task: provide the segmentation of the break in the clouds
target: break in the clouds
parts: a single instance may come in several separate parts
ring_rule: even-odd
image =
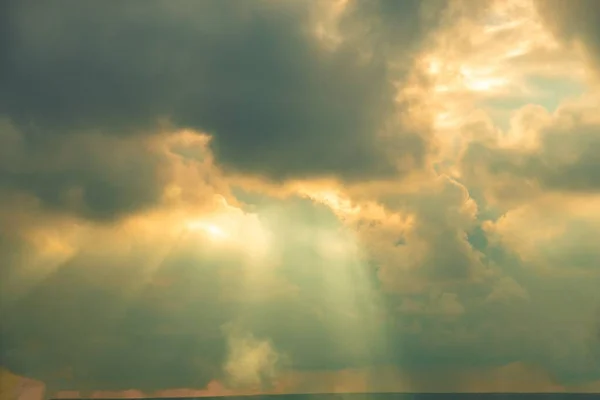
[[[0,115],[0,363],[12,372],[45,383],[47,395],[97,396],[187,395],[348,391],[597,391],[600,380],[600,257],[599,145],[596,4],[592,1],[349,0],[345,1],[133,1],[123,2],[7,2],[3,24]]]

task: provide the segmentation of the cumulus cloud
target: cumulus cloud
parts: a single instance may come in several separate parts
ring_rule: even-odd
[[[486,302],[495,303],[501,303],[528,300],[529,296],[525,289],[520,285],[511,277],[502,277],[494,286],[492,290],[486,298]]]
[[[553,349],[555,355],[547,358],[545,364],[563,382],[583,380],[598,374],[597,341],[594,337],[594,310],[599,299],[590,286],[598,284],[598,254],[593,244],[600,227],[597,221],[597,193],[593,152],[596,144],[597,119],[592,111],[594,94],[574,101],[565,101],[553,114],[541,107],[530,105],[516,111],[507,131],[488,131],[471,141],[462,156],[460,179],[469,187],[478,188],[483,210],[487,209],[488,219],[482,225],[487,241],[487,255],[495,270],[511,276],[501,276],[487,294],[480,309],[515,324],[515,328],[486,327],[479,333],[492,338],[498,348],[503,348],[512,338],[520,337],[529,342],[524,349],[531,360],[539,360],[540,354]],[[555,342],[560,335],[569,339],[561,343]],[[536,322],[538,328],[528,324],[527,320]]]
[[[504,138],[490,133],[484,135],[468,144],[463,154],[461,164],[463,177],[469,182],[486,188],[488,200],[515,201],[520,202],[544,193],[575,193],[583,195],[591,195],[597,192],[600,181],[597,173],[598,169],[596,153],[598,148],[600,135],[600,126],[595,109],[595,96],[590,98],[564,104],[555,112],[551,114],[541,107],[527,106],[515,113],[512,121],[513,125],[509,136]]]
[[[228,357],[224,365],[224,371],[226,375],[225,381],[234,388],[245,387],[264,389],[273,384],[277,376],[278,370],[283,358],[272,345],[269,341],[256,339],[252,334],[234,331],[229,334],[228,343]]]
[[[405,223],[400,220],[396,228],[395,236],[387,235],[379,237],[376,230],[383,229],[391,222],[367,225],[363,229],[365,239],[377,249],[375,257],[381,265],[380,274],[382,282],[390,288],[403,286],[409,272],[415,278],[431,281],[458,281],[476,278],[482,274],[484,269],[480,253],[467,241],[467,234],[475,225],[477,214],[477,205],[470,197],[465,187],[448,177],[443,176],[418,186],[412,193],[389,194],[381,196],[380,200],[391,214],[397,213],[404,215]],[[417,289],[412,282],[412,289]]]
[[[573,200],[556,198],[550,198],[543,201],[539,201],[511,210],[495,222],[487,223],[485,227],[491,240],[502,243],[504,247],[513,251],[525,262],[529,265],[534,265],[539,268],[554,269],[568,269],[592,271],[597,268],[600,258],[600,254],[597,249],[595,237],[600,227],[600,222],[598,218],[598,200],[586,198]],[[531,225],[530,229],[524,228]]]
[[[406,79],[392,72],[387,52],[376,50],[381,42],[393,48],[404,65],[435,23],[435,18],[419,18],[420,2],[380,2],[380,8],[370,10],[364,2],[350,2],[340,17],[342,41],[332,49],[320,43],[316,32],[320,8],[305,2],[273,2],[256,0],[240,6],[216,1],[182,3],[176,6],[163,1],[84,7],[76,1],[58,9],[45,4],[11,3],[8,9],[11,16],[6,52],[9,56],[2,97],[2,112],[32,140],[41,136],[96,132],[119,136],[154,132],[162,119],[180,127],[190,127],[213,134],[211,145],[220,164],[239,172],[260,174],[277,179],[296,177],[332,175],[350,179],[387,176],[423,165],[430,147],[428,134],[402,122],[402,108],[395,103],[395,84]],[[403,23],[387,22],[389,7]],[[353,33],[357,28],[381,33],[374,36]],[[401,32],[387,32],[390,26],[404,26]]]

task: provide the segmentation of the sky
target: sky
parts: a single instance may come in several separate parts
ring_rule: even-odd
[[[131,0],[126,2],[34,1],[4,2],[0,110],[0,373],[7,383],[2,398],[192,396],[262,393],[367,392],[516,392],[600,392],[600,21],[599,0]]]

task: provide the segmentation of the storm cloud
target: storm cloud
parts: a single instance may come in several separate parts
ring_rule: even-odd
[[[420,16],[420,2],[382,2],[370,4],[363,2],[348,5],[339,20],[341,42],[332,48],[320,42],[315,32],[323,3],[250,1],[242,5],[231,2],[210,1],[196,2],[136,1],[125,4],[85,4],[75,1],[55,5],[25,1],[9,3],[10,25],[5,51],[9,61],[4,74],[1,111],[31,142],[50,135],[78,135],[96,132],[106,135],[153,134],[161,120],[212,134],[211,144],[218,162],[227,169],[263,175],[278,180],[292,177],[337,176],[346,179],[372,178],[409,172],[398,165],[422,166],[430,149],[427,131],[409,127],[401,120],[406,108],[395,103],[396,84],[404,81],[410,58],[437,20]],[[377,32],[373,36],[352,34],[360,29]],[[393,61],[405,64],[403,68],[390,68]],[[388,22],[390,9],[398,17]]]

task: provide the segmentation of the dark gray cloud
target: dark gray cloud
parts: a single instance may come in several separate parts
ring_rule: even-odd
[[[347,4],[347,10],[341,21],[341,25],[347,35],[360,44],[369,46],[369,51],[386,55],[394,61],[402,61],[399,68],[407,68],[408,57],[427,41],[429,32],[442,25],[444,18],[444,12],[448,10],[449,1],[443,0],[429,0],[423,1],[407,0],[403,1],[383,0],[350,0]]]
[[[160,201],[163,188],[167,181],[170,161],[165,153],[141,138],[119,139],[99,133],[78,135],[30,135],[27,131],[20,130],[5,119],[0,121],[0,187],[6,196],[11,192],[26,193],[39,200],[46,207],[55,211],[68,211],[95,220],[111,220],[128,213],[151,207]]]
[[[415,167],[423,162],[429,150],[427,133],[411,130],[399,122],[393,81],[402,81],[403,76],[394,76],[389,67],[389,52],[376,51],[382,35],[406,67],[411,61],[407,58],[433,25],[428,19],[419,17],[420,2],[380,2],[375,10],[366,1],[355,7],[352,3],[343,19],[378,32],[381,25],[392,27],[379,35],[351,34],[352,28],[341,28],[348,38],[333,50],[319,43],[313,32],[316,6],[322,3],[253,1],[243,3],[214,1],[192,2],[143,1],[83,4],[76,1],[56,4],[25,1],[9,3],[9,36],[4,50],[8,57],[1,98],[2,112],[31,137],[97,131],[112,135],[151,132],[161,118],[168,119],[177,126],[192,127],[214,135],[212,146],[219,162],[228,169],[280,178],[331,175],[352,179],[395,174],[397,161],[411,161]]]
[[[600,4],[594,0],[536,0],[537,8],[551,30],[556,34],[559,39],[569,41],[577,40],[582,42],[588,51],[594,63],[595,70],[600,72]]]

